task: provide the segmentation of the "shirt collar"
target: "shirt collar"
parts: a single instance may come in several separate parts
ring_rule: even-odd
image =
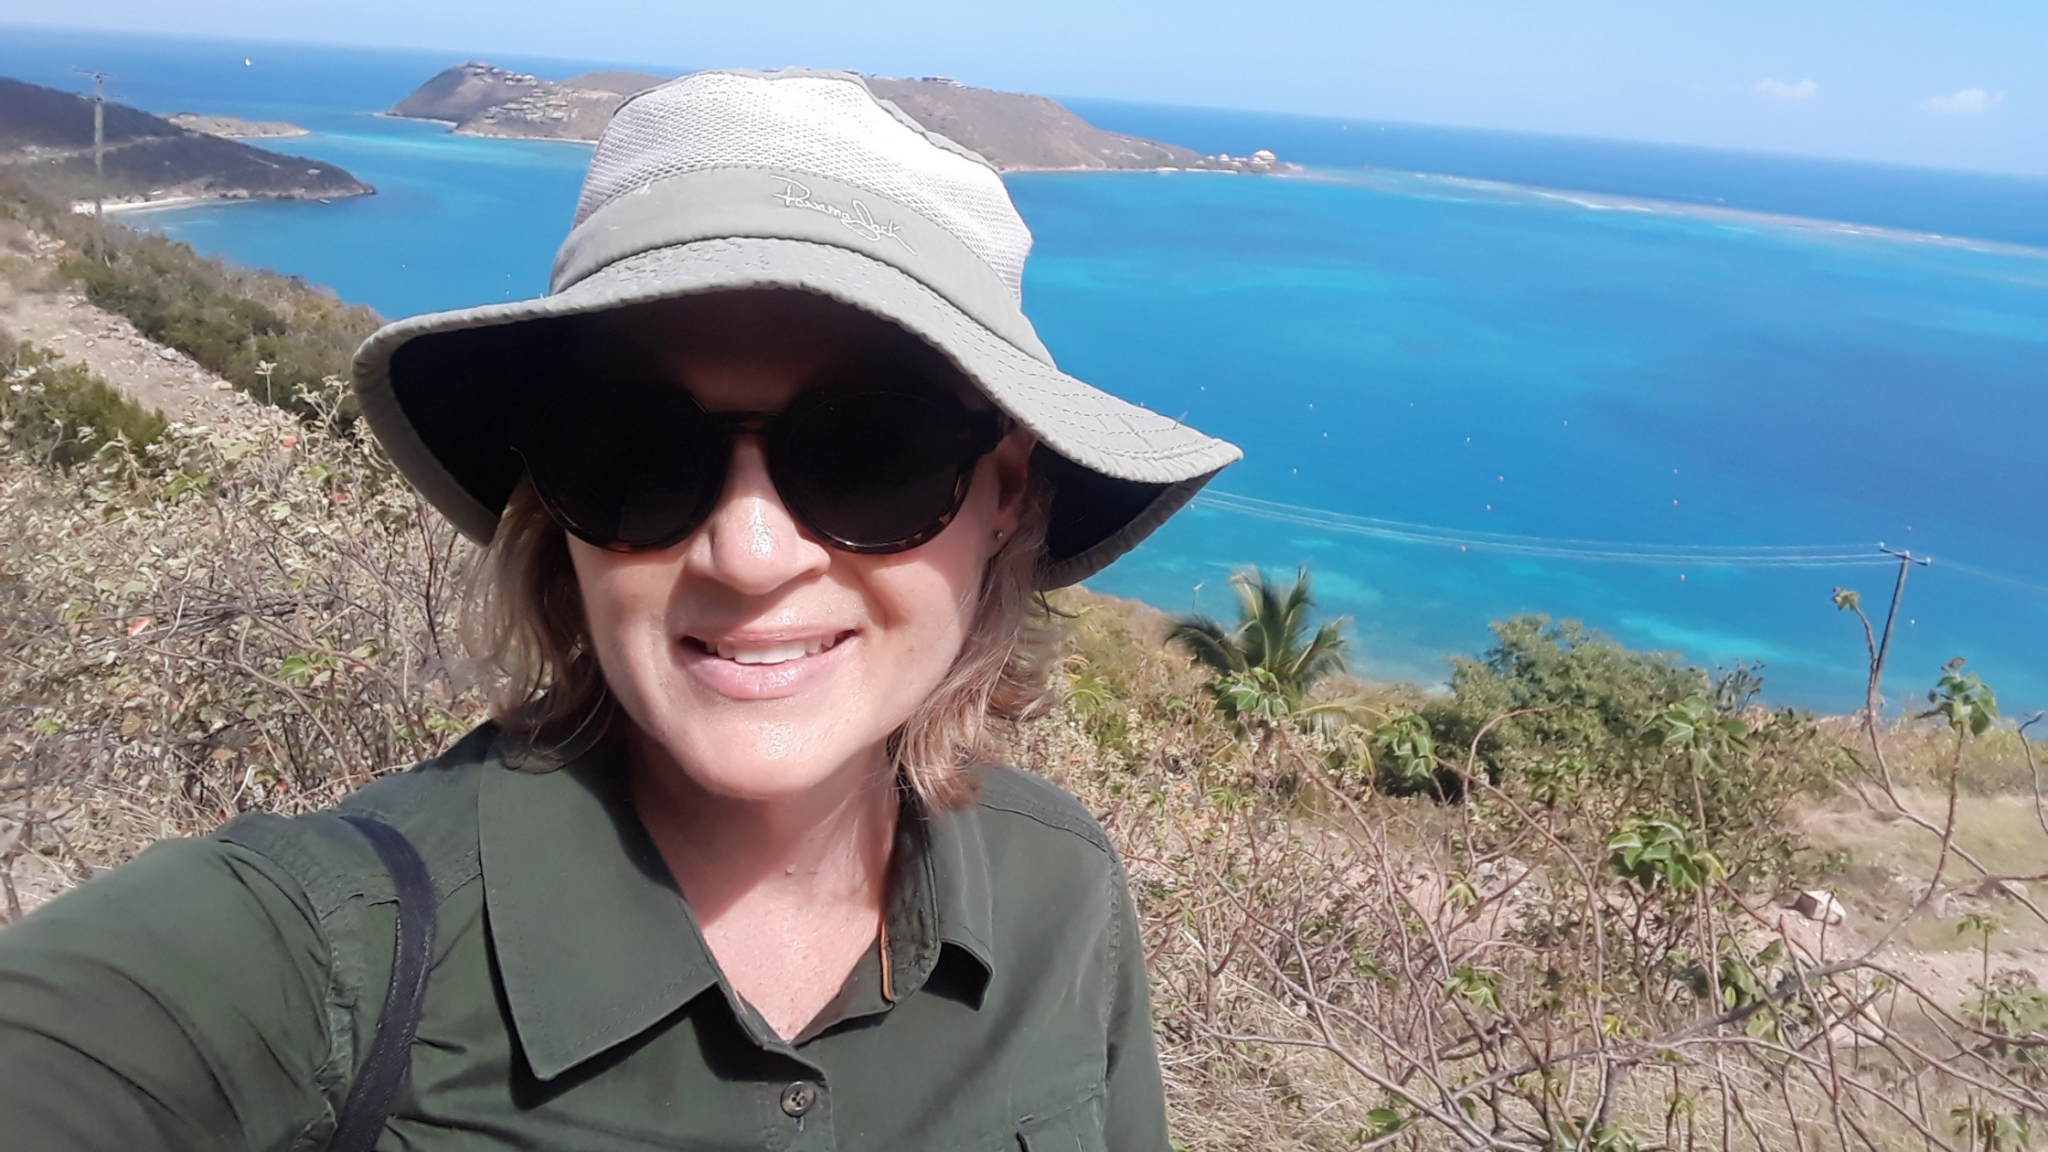
[[[603,743],[553,772],[531,772],[487,763],[479,794],[479,834],[488,928],[520,1046],[535,1077],[545,1081],[649,1029],[722,980],[683,897],[625,795],[623,765],[613,747]],[[906,805],[888,921],[895,996],[913,995],[936,965],[943,945],[952,944],[972,958],[983,989],[993,968],[993,907],[986,847],[975,806],[933,813],[916,801]]]

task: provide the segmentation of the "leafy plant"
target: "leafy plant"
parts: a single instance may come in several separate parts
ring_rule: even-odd
[[[1427,792],[1441,796],[1446,795],[1435,754],[1434,739],[1427,719],[1418,713],[1402,711],[1374,729],[1371,735],[1372,783],[1376,789],[1391,795],[1413,795]]]
[[[1917,715],[1921,718],[1941,717],[1959,741],[1983,735],[1998,717],[1996,694],[1973,672],[1966,675],[1962,671],[1966,659],[1958,657],[1946,662],[1936,686],[1928,692],[1929,709]]]
[[[1619,875],[1646,890],[1662,889],[1684,895],[1725,876],[1725,868],[1714,854],[1696,845],[1695,839],[1677,825],[1662,819],[1639,820],[1613,834],[1606,843],[1610,867]]]
[[[1573,620],[1556,623],[1541,615],[1525,615],[1492,625],[1496,643],[1479,658],[1452,657],[1450,683],[1454,700],[1427,710],[1439,742],[1465,748],[1485,729],[1479,752],[1490,776],[1498,780],[1509,767],[1550,752],[1566,751],[1610,762],[1626,755],[1625,748],[1636,743],[1646,717],[1689,697],[1704,695],[1711,689],[1704,672],[1679,666],[1672,655],[1631,651]]]
[[[83,368],[29,345],[20,345],[0,365],[5,391],[0,393],[0,436],[14,450],[68,469],[112,444],[135,454],[155,443],[167,426],[162,414],[148,411]]]
[[[1951,1109],[1952,1128],[1955,1134],[1965,1138],[1969,1147],[1989,1152],[2017,1152],[2031,1147],[2031,1121],[2024,1112],[2001,1112],[1970,1105]]]

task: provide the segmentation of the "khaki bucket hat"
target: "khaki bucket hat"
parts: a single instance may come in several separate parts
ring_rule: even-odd
[[[356,353],[353,378],[365,418],[406,477],[468,537],[488,543],[523,470],[508,441],[513,409],[573,317],[644,303],[733,290],[780,288],[816,293],[883,318],[920,337],[951,360],[1004,412],[1039,437],[1033,467],[1053,485],[1044,588],[1068,585],[1095,573],[1150,534],[1241,452],[1235,447],[1061,373],[1021,309],[1021,277],[1031,238],[994,169],[980,156],[926,130],[851,74],[794,70],[778,72],[720,71],[693,74],[637,95],[620,107],[596,148],[570,232],[556,260],[546,297],[412,317],[378,330]]]

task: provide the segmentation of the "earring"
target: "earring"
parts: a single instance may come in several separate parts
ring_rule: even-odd
[[[999,543],[1005,538],[1005,532],[1001,529],[995,529],[993,533],[993,539]]]

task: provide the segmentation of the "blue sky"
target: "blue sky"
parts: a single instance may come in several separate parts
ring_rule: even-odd
[[[817,0],[491,0],[95,0],[8,0],[6,19],[20,23],[441,50],[454,58],[512,54],[615,60],[674,68],[808,64],[898,75],[947,75],[978,85],[1061,94],[1708,145],[2048,176],[2048,3],[2043,0],[1773,0],[1421,0],[1400,4],[1331,0],[1050,0],[1005,4],[904,0],[828,3]]]

